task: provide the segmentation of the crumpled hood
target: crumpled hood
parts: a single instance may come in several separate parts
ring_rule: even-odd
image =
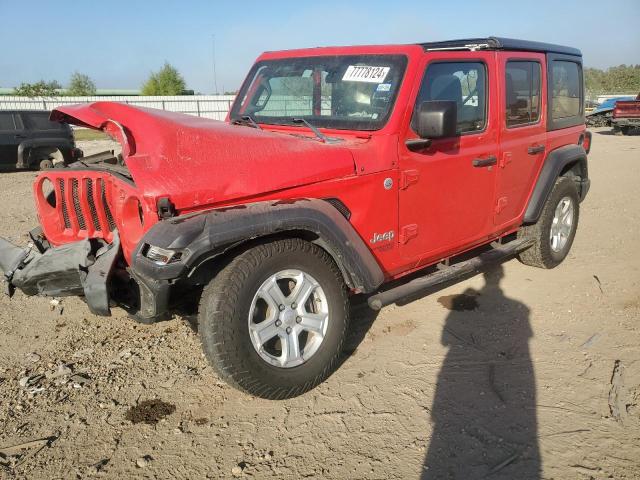
[[[105,131],[118,140],[123,148],[123,156],[136,185],[145,197],[169,196],[177,209],[182,210],[247,197],[355,174],[353,154],[341,144],[324,144],[312,139],[299,138],[291,135],[275,133],[182,114],[132,106],[114,102],[97,102],[89,104],[62,106],[52,112],[51,119]]]

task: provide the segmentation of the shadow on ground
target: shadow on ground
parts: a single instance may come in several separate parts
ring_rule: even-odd
[[[617,133],[612,129],[608,130],[604,130],[595,132],[599,135],[612,136],[624,136],[620,133]],[[640,128],[634,128],[636,129],[631,129],[627,134],[626,136],[636,136],[640,135]]]
[[[535,379],[528,343],[533,334],[529,322],[529,309],[522,303],[505,296],[499,284],[504,274],[502,265],[484,274],[486,285],[478,291],[469,288],[461,295],[441,297],[438,303],[451,310],[445,322],[441,342],[449,348],[439,374],[431,414],[433,431],[423,467],[422,479],[539,479],[541,466],[537,435]]]

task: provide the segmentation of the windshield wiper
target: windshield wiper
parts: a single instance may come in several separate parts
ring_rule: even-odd
[[[318,138],[318,139],[324,143],[330,143],[331,139],[321,132],[319,129],[303,118],[291,118],[292,123],[303,124],[309,128]]]
[[[232,121],[232,124],[237,125],[245,125],[250,126],[257,129],[262,130],[262,128],[254,119],[251,115],[244,115],[239,118]]]

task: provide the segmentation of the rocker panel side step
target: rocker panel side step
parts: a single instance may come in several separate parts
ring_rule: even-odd
[[[445,266],[437,271],[410,281],[406,283],[371,296],[367,300],[370,308],[377,311],[386,306],[408,297],[424,292],[434,287],[481,271],[489,266],[500,262],[532,246],[532,239],[522,239],[499,245],[471,259],[454,264],[450,266]]]

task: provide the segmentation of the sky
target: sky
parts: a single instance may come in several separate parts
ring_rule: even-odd
[[[256,57],[263,51],[333,45],[405,43],[488,36],[500,36],[564,44],[582,49],[585,66],[601,68],[622,64],[640,64],[640,0],[535,0],[412,0],[294,1],[116,0],[103,1],[87,0],[0,0],[0,88],[41,80],[56,80],[65,86],[74,71],[89,75],[99,88],[139,89],[149,74],[168,62],[181,72],[189,88],[205,93],[223,92],[237,89]],[[215,42],[216,83],[213,72]]]

